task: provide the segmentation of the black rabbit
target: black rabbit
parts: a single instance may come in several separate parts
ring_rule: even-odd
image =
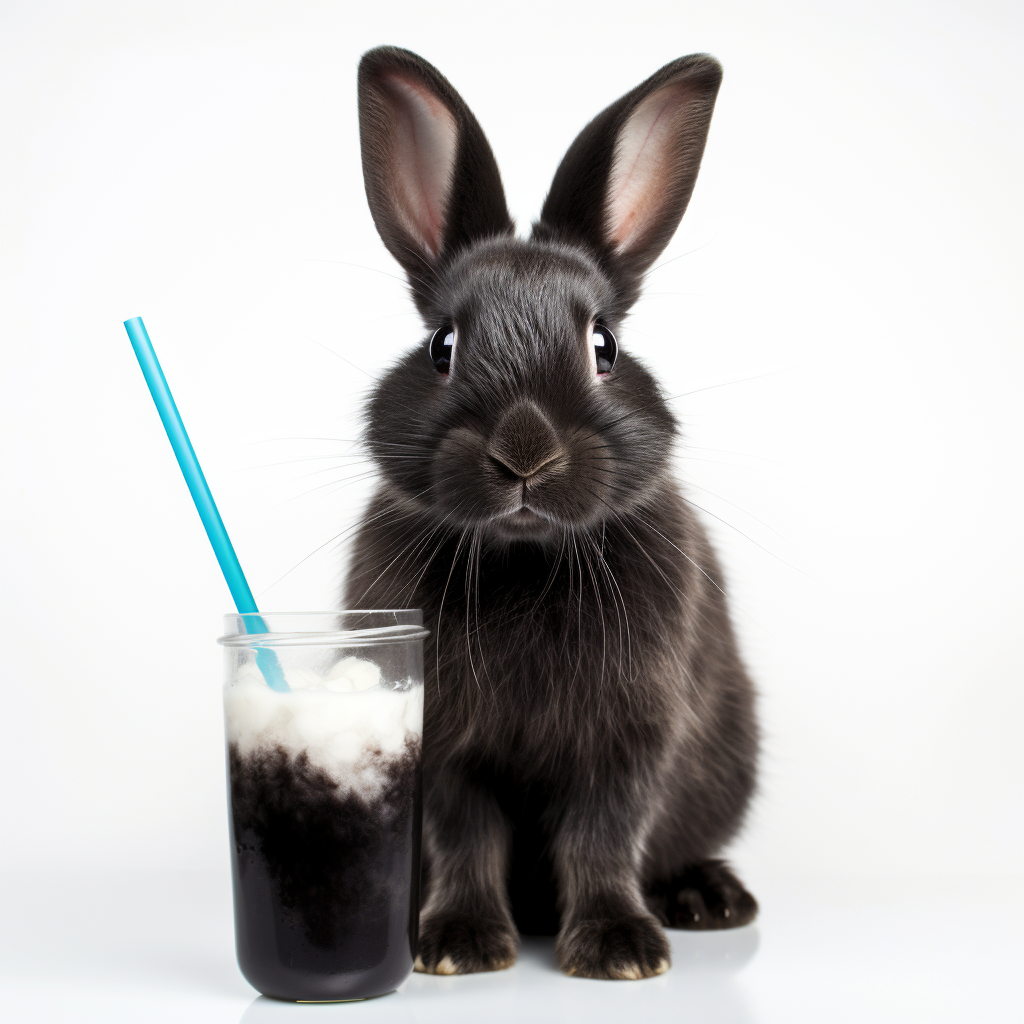
[[[722,73],[715,59],[700,54],[675,60],[600,114],[581,132],[564,157],[529,241],[515,238],[494,156],[474,115],[440,72],[411,52],[384,46],[363,56],[358,77],[363,166],[369,204],[380,236],[405,270],[429,335],[381,378],[368,407],[367,443],[383,479],[360,527],[345,593],[348,608],[422,607],[428,627],[424,752],[426,893],[421,917],[417,969],[446,974],[501,969],[515,961],[519,931],[556,934],[558,963],[566,973],[595,978],[644,978],[669,967],[669,945],[661,926],[714,930],[746,924],[756,915],[757,903],[715,853],[737,832],[754,789],[758,741],[753,689],[736,650],[716,557],[670,473],[676,423],[653,376],[615,342],[616,330],[639,293],[644,273],[674,234],[694,186]]]

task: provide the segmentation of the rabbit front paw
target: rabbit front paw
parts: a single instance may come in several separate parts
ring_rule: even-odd
[[[559,937],[556,950],[559,967],[567,975],[599,979],[637,980],[652,977],[665,972],[670,966],[669,944],[663,931],[654,918],[648,915],[637,914],[610,920],[583,920],[570,925]]]
[[[440,912],[421,920],[415,970],[421,973],[450,975],[502,970],[514,965],[517,955],[518,935],[513,925],[507,921],[476,918],[465,914]]]

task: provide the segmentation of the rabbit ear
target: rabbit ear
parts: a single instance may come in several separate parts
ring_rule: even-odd
[[[494,155],[475,117],[448,81],[431,65],[411,52],[392,47],[379,47],[363,55],[358,75],[359,114],[364,180],[371,213],[382,240],[410,276],[417,299],[422,302],[436,268],[460,248],[478,238],[514,232]]]
[[[663,250],[679,224],[694,187],[721,78],[721,67],[713,57],[697,54],[675,60],[598,115],[575,139],[557,170],[539,222],[534,226],[534,236],[585,244],[598,258],[618,287],[620,301],[627,306],[638,296],[642,275]]]

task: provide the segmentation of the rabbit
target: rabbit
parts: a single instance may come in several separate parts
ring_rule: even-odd
[[[739,656],[715,553],[670,471],[677,426],[655,377],[615,339],[650,266],[674,234],[694,187],[722,74],[713,57],[695,54],[672,61],[598,115],[567,149],[529,239],[516,238],[495,159],[477,120],[449,82],[425,60],[406,50],[382,46],[363,55],[357,76],[364,185],[376,229],[405,274],[426,329],[423,340],[380,377],[368,399],[364,439],[381,481],[357,530],[344,591],[346,608],[419,607],[431,632],[425,650],[423,889],[416,970],[442,975],[498,970],[515,963],[520,934],[554,934],[558,967],[567,975],[606,979],[647,979],[671,966],[665,928],[716,929],[745,925],[757,915],[757,902],[717,853],[740,827],[755,788],[759,736],[753,686]]]

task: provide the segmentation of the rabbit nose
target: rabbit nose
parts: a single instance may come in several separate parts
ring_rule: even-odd
[[[492,434],[487,450],[492,462],[502,474],[512,480],[527,480],[562,457],[564,451],[554,428],[538,407],[530,402],[521,402],[505,413]]]

